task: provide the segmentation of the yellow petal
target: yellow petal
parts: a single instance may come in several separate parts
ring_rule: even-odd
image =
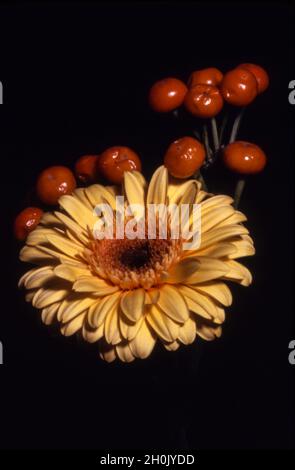
[[[92,185],[85,189],[86,194],[88,199],[93,207],[94,208],[99,204],[105,203],[109,204],[112,209],[115,210],[116,208],[116,201],[114,192],[108,188],[98,184],[94,184],[96,185]]]
[[[160,290],[160,296],[158,301],[158,305],[171,319],[176,321],[182,323],[187,320],[189,316],[189,312],[186,304],[182,295],[174,287],[167,285],[163,285]]]
[[[222,304],[222,305],[229,306],[232,304],[232,295],[230,290],[226,284],[222,282],[211,282],[204,284],[200,284],[196,286],[191,286],[191,288],[208,295],[216,300]]]
[[[152,288],[147,291],[146,290],[145,303],[148,304],[156,304],[158,301],[160,294],[160,289],[156,288]]]
[[[162,165],[155,171],[152,177],[148,188],[147,199],[147,204],[165,204],[167,199],[168,177],[168,173],[167,169]]]
[[[93,209],[92,205],[86,195],[86,188],[76,188],[73,193],[72,195],[81,201],[83,205],[84,205],[89,209],[92,211]]]
[[[46,246],[40,245],[39,247],[40,251],[47,255],[49,255],[52,259],[52,264],[56,264],[58,261],[63,262],[62,259],[63,259],[70,262],[71,261],[75,261],[75,259],[76,258],[71,257],[71,255],[66,255],[68,254],[63,253],[57,249],[53,249],[49,248]],[[78,259],[76,259],[76,260],[78,263]]]
[[[20,260],[22,261],[31,263],[39,265],[39,264],[44,265],[47,261],[47,264],[51,263],[52,264],[56,263],[56,253],[51,253],[49,252],[47,253],[43,250],[36,246],[33,247],[25,245],[21,250],[19,256]]]
[[[60,303],[58,302],[44,308],[42,311],[41,317],[42,321],[45,325],[49,325],[53,323],[56,318],[57,311],[59,307]]]
[[[87,342],[92,343],[96,342],[97,341],[103,337],[104,333],[104,324],[102,323],[100,327],[95,329],[92,329],[85,327],[85,321],[82,329],[82,333],[83,337]]]
[[[69,258],[64,255],[61,254],[59,257],[60,263],[67,266],[72,267],[75,269],[78,269],[84,271],[86,268],[88,273],[88,265],[86,264],[85,263],[73,258]]]
[[[250,272],[246,267],[235,261],[233,260],[229,260],[231,261],[225,261],[226,265],[228,266],[229,270],[224,277],[224,279],[226,279],[234,281],[244,286],[249,286],[252,282],[252,276]]]
[[[231,216],[224,220],[225,221],[220,222],[218,226],[220,227],[228,225],[239,224],[239,223],[247,221],[247,217],[241,212],[237,211],[235,211]]]
[[[203,293],[198,289],[190,288],[186,286],[180,286],[180,291],[184,296],[187,303],[189,310],[207,319],[212,319],[216,323],[220,324],[224,322],[225,316],[224,309],[217,304],[213,301],[212,297],[208,296],[205,292]],[[222,291],[220,296],[222,298]]]
[[[199,250],[195,250],[190,253],[188,253],[187,257],[195,257],[206,256],[212,258],[220,258],[229,257],[232,255],[236,254],[237,250],[237,249],[233,243],[233,242],[229,243],[221,243],[214,245],[212,245],[206,248]]]
[[[54,281],[56,278],[51,269],[51,273],[49,270],[46,275],[45,273],[32,275],[29,279],[26,280],[25,287],[28,289],[44,287],[49,286],[51,281]]]
[[[208,193],[202,190],[199,190],[198,194],[197,192],[197,197],[195,202],[199,204],[207,197],[209,193]]]
[[[130,343],[128,343],[123,342],[117,345],[116,346],[116,352],[119,359],[123,362],[129,363],[133,361],[135,358],[130,349],[129,344]]]
[[[27,292],[25,296],[25,301],[27,302],[31,302],[33,299],[36,293],[36,289],[32,289],[34,290],[28,291]]]
[[[86,268],[84,269],[78,268],[74,266],[70,266],[65,264],[61,264],[54,268],[54,274],[62,279],[68,280],[70,282],[75,282],[80,276],[84,276],[90,273]]]
[[[214,319],[213,318],[214,323],[218,324],[222,324],[225,320],[225,313],[224,309],[216,305],[217,314]]]
[[[66,289],[58,289],[58,290],[47,288],[40,288],[36,293],[33,298],[32,301],[32,305],[38,309],[42,309],[56,302],[58,302],[62,300],[69,295],[69,291]]]
[[[69,240],[63,236],[51,234],[46,236],[48,237],[47,238],[50,243],[62,253],[63,253],[68,256],[75,258],[79,257],[79,254],[81,254],[82,248],[78,244],[73,242]]]
[[[196,284],[220,278],[224,275],[230,270],[225,261],[221,261],[217,259],[206,257],[199,257],[197,260],[198,264],[198,268],[196,272],[188,277],[187,276],[186,283],[189,284]]]
[[[111,311],[116,308],[121,296],[121,292],[120,291],[104,297],[99,301],[94,304],[92,308],[89,309],[88,315],[88,319],[89,323],[92,328],[98,328],[105,320],[107,314]]]
[[[180,327],[179,332],[179,337],[178,337],[181,342],[186,345],[190,344],[195,340],[196,336],[196,325],[195,321],[191,318],[188,318],[184,324]]]
[[[130,349],[134,356],[143,359],[149,356],[153,349],[156,342],[155,336],[152,333],[149,326],[146,321],[143,321],[139,330],[135,338],[129,343]]]
[[[193,180],[192,184],[186,189],[182,195],[179,200],[179,205],[186,204],[191,205],[195,203],[197,194],[198,192],[198,182],[195,180]]]
[[[230,225],[228,226],[215,228],[205,233],[201,232],[201,241],[200,250],[214,244],[231,238],[235,238],[240,235],[247,234],[248,230],[242,225]]]
[[[124,174],[124,189],[129,205],[136,204],[140,204],[143,208],[145,205],[145,189],[146,183],[144,178],[140,172],[136,171],[125,171]]]
[[[53,279],[53,268],[50,266],[46,266],[39,268],[35,268],[26,273],[20,280],[19,282],[19,286],[23,285],[28,289],[37,288],[42,286],[46,281],[46,280],[50,280]]]
[[[119,315],[119,325],[121,333],[123,337],[124,338],[130,341],[131,340],[135,337],[144,319],[143,315],[136,323],[131,322],[128,318],[127,318],[123,315]]]
[[[179,329],[179,325],[171,319],[155,305],[150,305],[149,309],[146,317],[149,324],[157,335],[165,341],[170,342],[174,341],[178,337]]]
[[[140,288],[125,293],[122,295],[120,304],[123,312],[130,321],[135,322],[143,315],[145,302],[145,293],[144,289]]]
[[[189,180],[183,183],[179,180],[174,182],[174,184],[169,184],[168,188],[168,192],[169,204],[179,204],[183,203],[190,204],[195,203],[196,195],[200,188],[200,183],[195,180]]]
[[[234,259],[247,256],[251,256],[255,254],[255,249],[252,243],[247,240],[242,239],[231,243],[235,246],[236,250],[235,252],[229,255],[229,259]]]
[[[19,280],[18,285],[19,288],[23,287],[26,280],[31,274],[35,272],[37,268],[35,268],[32,269],[28,271],[24,274],[23,274]],[[39,269],[43,270],[47,270],[48,267],[46,266],[44,267],[38,268]]]
[[[116,358],[116,356],[115,347],[111,346],[109,348],[105,348],[101,349],[100,353],[100,357],[104,360],[109,363],[113,362]]]
[[[206,212],[205,215],[201,212],[201,223],[202,231],[203,233],[207,232],[213,228],[214,227],[219,225],[219,223],[230,217],[235,212],[233,207],[229,205],[225,206],[223,206],[213,207],[211,210]]]
[[[71,231],[83,244],[88,244],[89,242],[89,238],[86,231],[81,226],[66,215],[58,211],[55,212],[55,213],[58,219],[64,224],[67,229]]]
[[[173,284],[180,283],[190,284],[194,284],[204,282],[221,277],[230,270],[225,263],[221,261],[211,258],[205,257],[191,258],[186,258],[182,260],[178,263],[174,265],[164,277],[165,282]]]
[[[81,276],[73,285],[73,290],[77,292],[92,292],[97,294],[97,296],[104,296],[110,294],[119,290],[118,286],[115,286],[109,283],[104,280],[97,277],[91,276]]]
[[[87,310],[95,301],[97,300],[90,297],[85,297],[87,298],[81,298],[77,300],[72,300],[68,299],[64,300],[59,309],[58,314],[58,319],[64,323],[65,323],[71,320],[81,313]]]
[[[204,215],[207,211],[212,210],[215,206],[218,207],[226,205],[229,205],[233,203],[233,199],[231,197],[224,195],[216,195],[207,199],[201,203],[202,211],[202,215]]]
[[[122,340],[119,327],[118,308],[118,304],[117,304],[114,309],[111,310],[108,314],[105,320],[105,325],[104,332],[106,342],[114,345],[120,343]]]
[[[175,351],[179,348],[180,344],[178,340],[175,340],[175,341],[168,343],[163,343],[166,350],[171,351]]]
[[[61,333],[65,336],[70,336],[74,334],[82,328],[85,318],[85,312],[84,312],[70,321],[65,324],[64,323],[61,327]]]
[[[82,228],[87,230],[87,226],[91,230],[93,229],[94,225],[97,220],[97,218],[90,209],[87,208],[81,201],[74,197],[69,195],[65,195],[58,199],[59,204],[70,216],[74,221],[78,223]]]
[[[189,310],[207,319],[213,319],[216,314],[216,309],[214,304],[205,296],[190,287],[186,286],[179,286],[179,290],[184,297],[187,304]]]
[[[56,230],[52,228],[50,228],[44,227],[39,225],[39,226],[34,229],[28,236],[26,240],[26,245],[33,246],[39,246],[42,244],[47,243],[47,236],[50,235],[57,235],[62,234],[64,237],[64,231]]]
[[[42,215],[42,216],[39,223],[39,226],[46,226],[47,228],[51,227],[55,229],[58,228],[63,228],[63,225],[59,220],[54,213],[50,212],[47,212]]]
[[[222,328],[220,326],[218,327],[214,327],[208,326],[204,324],[200,324],[202,325],[197,325],[197,333],[201,338],[205,340],[210,341],[214,340],[216,337],[220,337],[222,332]]]
[[[177,208],[174,208],[171,219],[170,224],[171,227],[178,226],[181,228],[182,220],[182,205],[188,205],[188,210],[189,224],[187,228],[189,229],[191,233],[187,239],[188,242],[201,227],[201,211],[194,205],[196,202],[196,198],[198,191],[198,182],[195,180],[191,180],[181,185],[179,189],[182,187],[184,192],[180,194],[178,194],[176,199],[178,202]],[[172,199],[172,203],[175,204],[173,197]]]
[[[185,282],[187,278],[196,272],[199,266],[199,262],[193,258],[185,258],[170,268],[168,273],[163,275],[165,282],[172,283],[178,283]]]

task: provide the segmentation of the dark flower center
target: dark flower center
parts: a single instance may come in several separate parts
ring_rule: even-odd
[[[95,240],[91,243],[88,255],[89,263],[94,273],[103,278],[108,280],[114,284],[120,285],[121,289],[132,289],[138,287],[143,287],[148,289],[152,286],[157,285],[161,280],[162,273],[167,271],[172,264],[178,260],[182,249],[181,241],[168,239],[128,239],[111,239]]]
[[[142,244],[136,246],[132,246],[132,245],[123,252],[121,254],[120,258],[120,262],[126,267],[130,269],[138,269],[144,267],[148,265],[151,258],[151,254],[149,245],[148,241],[142,240]]]

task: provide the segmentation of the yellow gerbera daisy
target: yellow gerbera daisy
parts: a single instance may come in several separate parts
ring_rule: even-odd
[[[174,351],[182,344],[191,344],[198,335],[208,341],[221,335],[221,326],[225,317],[223,307],[231,305],[232,299],[231,293],[224,281],[229,280],[248,286],[251,282],[251,275],[248,269],[236,261],[238,257],[253,255],[255,250],[247,229],[242,224],[247,218],[232,207],[233,198],[223,195],[215,196],[204,191],[196,180],[181,181],[169,180],[166,168],[162,166],[157,169],[148,186],[140,172],[125,172],[123,188],[97,185],[76,189],[72,195],[62,196],[59,200],[60,210],[44,214],[39,225],[28,237],[25,245],[20,252],[20,259],[38,266],[27,272],[20,280],[19,285],[27,288],[26,300],[40,311],[44,324],[60,323],[62,335],[69,336],[80,331],[86,341],[92,343],[98,341],[101,357],[110,362],[117,358],[129,363],[136,358],[147,358],[151,353],[158,339],[168,351]],[[192,250],[183,250],[181,241],[169,239],[107,239],[101,240],[93,238],[93,227],[96,220],[93,209],[100,203],[108,203],[114,211],[116,198],[121,192],[130,204],[169,204],[198,203],[201,209],[201,242],[199,248]]]

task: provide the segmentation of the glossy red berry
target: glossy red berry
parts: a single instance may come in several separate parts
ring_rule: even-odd
[[[114,184],[118,184],[122,183],[124,176],[124,171],[135,171],[133,170],[141,171],[141,162],[139,157],[133,150],[128,147],[119,146],[115,146],[107,149],[101,154],[97,162],[98,166],[98,170],[102,176],[106,178],[110,182]]]
[[[211,118],[217,115],[221,110],[223,106],[223,99],[221,94],[218,88],[214,86],[208,85],[197,85],[192,88],[190,88],[185,98],[184,104],[187,110],[192,114],[197,117],[202,118]]]
[[[190,137],[183,137],[173,142],[172,142],[168,148],[164,157],[164,164],[171,175],[177,178],[186,178],[190,177],[199,170],[203,163],[206,155],[204,146],[197,139]]]
[[[226,73],[220,86],[221,92],[225,100],[230,104],[237,106],[246,106],[250,104],[256,97],[258,92],[258,88],[257,81],[253,73],[245,69],[241,68],[237,68]]]
[[[76,187],[76,183],[75,178],[72,172],[69,168],[62,166],[52,166],[42,171],[37,180],[36,191],[39,198],[42,202],[48,205],[56,205],[59,199],[62,195],[71,194]]]
[[[85,184],[87,184],[92,183],[96,181],[98,176],[97,165],[97,159],[100,157],[97,155],[85,155],[80,157],[77,161],[75,165],[75,173],[78,180]]]
[[[42,210],[36,207],[27,207],[16,216],[14,223],[14,234],[16,238],[21,241],[26,239],[27,235],[37,226],[43,214]]]
[[[227,168],[237,173],[242,174],[255,174],[261,172],[264,168],[266,164],[267,160],[266,156],[262,149],[258,146],[252,143],[244,141],[236,141],[224,147],[223,154],[223,161]]]
[[[210,67],[210,68],[203,69],[192,72],[192,73],[189,78],[188,83],[189,88],[193,87],[196,85],[202,84],[207,85],[218,86],[221,82],[223,78],[223,76],[222,72],[218,69],[214,67]]]
[[[269,84],[269,78],[268,74],[264,68],[259,65],[249,63],[240,64],[238,68],[242,68],[247,70],[251,72],[255,77],[257,81],[258,87],[258,92],[259,94],[263,92],[268,88]]]
[[[181,106],[183,102],[185,96],[187,92],[187,88],[185,84],[181,80],[174,78],[166,78],[155,83],[150,90],[149,97],[149,102],[152,109],[157,112],[169,112]]]

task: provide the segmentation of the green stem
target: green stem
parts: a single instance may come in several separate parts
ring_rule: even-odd
[[[237,209],[242,195],[243,191],[245,187],[245,179],[239,179],[236,185],[234,197],[234,208]]]
[[[241,108],[241,109],[239,113],[235,119],[230,137],[229,143],[231,143],[235,141],[238,133],[242,118],[245,111],[245,108]]]
[[[201,139],[199,131],[195,130],[193,130],[193,133],[198,140],[200,140]]]
[[[222,121],[222,123],[220,128],[219,141],[221,147],[222,143],[222,142],[224,134],[225,129],[228,121],[228,116],[229,118],[228,112],[226,111]]]
[[[211,120],[211,124],[213,140],[214,148],[215,152],[217,152],[219,148],[219,139],[218,134],[217,125],[215,117],[212,117]]]
[[[207,125],[205,124],[203,124],[203,138],[206,152],[207,160],[210,164],[213,163],[212,152],[212,151],[209,144],[209,139]]]

